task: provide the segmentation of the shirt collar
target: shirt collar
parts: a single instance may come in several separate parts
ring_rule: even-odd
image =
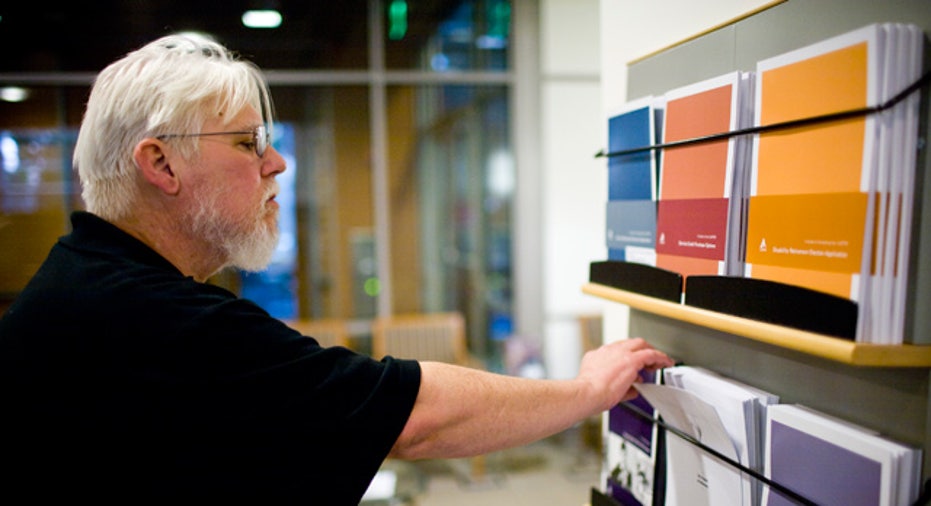
[[[116,256],[158,267],[168,268],[181,274],[176,267],[146,244],[109,222],[91,213],[83,211],[75,211],[71,216],[72,232],[58,241],[65,246],[77,250],[97,253],[112,256]]]

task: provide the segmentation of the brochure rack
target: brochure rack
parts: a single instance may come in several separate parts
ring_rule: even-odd
[[[662,419],[653,417],[636,406],[629,403],[623,403],[619,405],[632,414],[660,427],[666,437],[674,437],[679,438],[698,448],[707,455],[728,466],[736,472],[749,477],[756,482],[766,487],[772,495],[777,496],[785,503],[803,506],[818,506],[818,503],[782,484],[768,478],[764,474],[748,468],[707,446],[689,435],[666,423]],[[593,488],[591,492],[591,506],[621,506],[618,502],[599,490]],[[912,504],[916,506],[926,505],[931,498],[931,480],[925,483],[922,495]],[[609,478],[608,488],[624,486]]]
[[[583,292],[608,302],[605,308],[606,331],[622,323],[628,336],[640,336],[684,363],[701,366],[780,395],[781,402],[802,404],[875,431],[903,443],[923,449],[924,455],[920,482],[927,484],[931,469],[931,346],[862,344],[854,342],[844,330],[817,327],[821,323],[842,323],[858,308],[843,304],[833,309],[835,317],[821,312],[823,302],[805,303],[812,311],[808,322],[797,323],[749,313],[746,305],[755,296],[761,300],[772,299],[761,294],[769,287],[753,286],[734,288],[730,279],[693,280],[691,299],[687,282],[684,301],[635,287],[637,275],[595,261]],[[798,0],[779,4],[627,65],[627,98],[661,94],[667,90],[734,70],[752,70],[756,61],[875,22],[912,22],[931,34],[931,12],[923,0],[879,4],[868,0]],[[912,287],[909,326],[915,342],[931,342],[931,227],[931,159],[926,152],[931,140],[927,126],[922,131],[924,150],[919,157],[916,202],[916,251],[908,280]],[[931,109],[928,89],[928,73],[913,87],[922,89],[921,121],[930,125]],[[592,490],[592,504],[617,504],[598,490]],[[679,280],[660,272],[661,278],[675,285]],[[612,20],[602,19],[603,26],[611,26]],[[872,111],[850,112],[867,115]]]

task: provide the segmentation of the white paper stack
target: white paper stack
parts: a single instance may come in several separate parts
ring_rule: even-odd
[[[905,323],[909,255],[912,249],[911,242],[919,121],[920,93],[913,93],[883,113],[883,132],[887,134],[882,145],[886,150],[881,152],[880,173],[878,189],[880,198],[880,233],[877,242],[877,272],[878,282],[874,283],[874,296],[879,302],[873,305],[873,324],[870,342],[881,344],[900,344],[906,340]],[[894,62],[895,70],[888,72],[884,90],[885,100],[890,100],[921,77],[923,42],[923,33],[915,25],[883,24],[890,40],[886,50],[886,59]]]
[[[752,470],[763,473],[763,446],[766,410],[767,406],[778,403],[778,396],[699,367],[681,366],[665,370],[665,376],[667,383],[694,393],[714,405],[738,452],[741,463]],[[745,493],[750,492],[751,504],[759,504],[760,483],[748,476],[744,476],[743,484]]]
[[[777,396],[702,368],[680,366],[664,370],[664,386],[647,386],[640,391],[659,412],[666,422],[744,467],[763,474],[763,433],[766,407],[779,401]],[[751,505],[758,504],[761,490],[760,485],[752,476],[718,459],[691,443],[670,435],[667,439],[667,504]]]

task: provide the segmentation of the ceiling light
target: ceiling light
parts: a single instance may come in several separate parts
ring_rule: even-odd
[[[16,140],[7,132],[3,132],[0,136],[0,157],[2,157],[2,167],[4,171],[9,174],[15,173],[20,167],[19,146]]]
[[[22,102],[29,98],[30,93],[28,89],[20,87],[9,86],[0,88],[0,100],[8,102]]]
[[[248,10],[242,16],[242,22],[244,26],[251,28],[277,28],[282,23],[282,15],[276,10]]]

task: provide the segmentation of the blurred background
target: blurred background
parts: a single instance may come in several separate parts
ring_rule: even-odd
[[[337,318],[350,322],[358,347],[368,346],[368,322],[377,315],[455,311],[465,316],[469,350],[494,369],[503,369],[505,341],[518,337],[542,352],[549,376],[573,376],[580,352],[576,316],[600,307],[580,294],[589,261],[603,256],[602,166],[591,156],[600,149],[598,1],[540,0],[371,0],[320,2],[237,0],[219,3],[187,0],[105,0],[92,3],[3,2],[0,15],[0,129],[0,311],[15,298],[57,238],[69,231],[69,213],[82,208],[79,184],[71,166],[72,149],[92,80],[104,66],[132,50],[170,32],[204,32],[259,65],[266,73],[276,105],[275,147],[287,158],[289,170],[280,176],[282,239],[271,266],[262,273],[225,272],[211,280],[259,303],[275,316],[287,319]]]

